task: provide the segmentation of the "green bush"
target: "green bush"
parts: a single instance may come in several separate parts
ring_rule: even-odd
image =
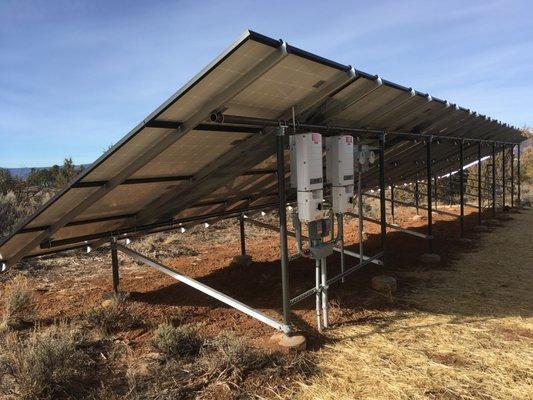
[[[90,327],[99,329],[103,334],[107,335],[116,332],[129,330],[143,325],[143,321],[140,315],[134,307],[117,301],[113,301],[104,306],[98,306],[87,311],[82,317],[84,321],[88,323]]]
[[[7,284],[3,292],[4,312],[2,319],[2,326],[5,328],[10,328],[15,329],[21,327],[24,321],[32,317],[33,317],[34,310],[33,293],[26,278],[21,275],[17,275],[11,282]]]
[[[5,342],[6,353],[3,357],[14,384],[9,387],[8,391],[22,399],[54,399],[69,394],[73,395],[79,392],[91,364],[90,358],[84,353],[78,349],[78,343],[81,339],[80,335],[69,327],[58,325],[42,331],[34,331],[26,338],[20,335],[13,334],[6,337]],[[77,396],[65,396],[75,398]]]
[[[193,357],[198,355],[203,344],[203,340],[195,328],[190,325],[185,325],[174,327],[167,323],[158,326],[151,340],[152,347],[154,347],[167,357],[177,356],[182,357]]]

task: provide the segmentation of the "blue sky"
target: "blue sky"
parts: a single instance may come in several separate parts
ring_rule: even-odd
[[[47,1],[1,0],[0,8],[0,167],[45,166],[60,162],[69,155],[77,163],[90,163],[152,111],[247,29],[251,29],[337,61],[450,101],[520,127],[533,124],[533,1],[525,1],[294,1],[88,1]]]

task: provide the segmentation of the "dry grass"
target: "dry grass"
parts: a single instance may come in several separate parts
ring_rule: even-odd
[[[57,325],[44,330],[30,332],[28,336],[18,333],[12,333],[6,336],[2,345],[3,379],[0,383],[0,393],[24,399],[52,399],[60,397],[75,397],[80,392],[92,362],[88,356],[77,347],[84,340],[80,337],[80,333],[69,326]]]
[[[386,311],[367,320],[330,330],[332,343],[318,353],[320,373],[307,382],[301,382],[299,390],[288,397],[301,399],[533,399],[533,278],[531,268],[533,264],[533,229],[533,212],[527,211],[506,226],[483,237],[479,249],[465,254],[449,268],[442,270],[422,270],[400,276],[400,284],[416,278],[416,289],[401,295],[397,300],[407,311]]]
[[[113,299],[102,305],[88,310],[82,317],[82,321],[89,325],[90,329],[98,329],[102,335],[109,335],[113,333],[126,331],[143,326],[144,324],[143,318],[135,305],[118,300]]]
[[[158,326],[151,340],[151,344],[166,357],[178,356],[181,357],[193,357],[198,355],[203,344],[203,339],[195,328],[189,325],[182,325],[175,327],[167,323]]]
[[[4,310],[1,323],[0,324],[0,329],[4,329],[8,328],[12,329],[16,329],[22,326],[26,320],[31,318],[34,312],[33,293],[27,279],[21,275],[17,275],[14,279],[7,284],[2,292],[4,306]]]

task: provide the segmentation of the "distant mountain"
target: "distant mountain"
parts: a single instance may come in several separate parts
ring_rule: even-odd
[[[26,167],[24,168],[7,168],[11,174],[13,176],[15,176],[24,179],[27,177],[30,172],[32,168]],[[38,169],[44,169],[42,168],[35,168]]]
[[[20,168],[6,168],[11,174],[13,176],[23,179],[27,178],[27,177],[32,169],[37,169],[35,170],[51,168],[52,167],[38,167],[34,168],[30,167],[24,167]],[[89,166],[89,164],[84,164],[86,165],[80,165],[74,166],[78,169]]]

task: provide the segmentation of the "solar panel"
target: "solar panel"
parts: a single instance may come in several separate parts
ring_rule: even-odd
[[[272,129],[264,126],[220,124],[210,120],[210,115],[215,112],[244,117],[289,120],[293,115],[300,121],[385,131],[404,131],[476,139],[483,138],[518,143],[523,139],[518,130],[430,96],[320,57],[248,30],[217,58],[58,194],[22,224],[0,244],[0,260],[11,266],[24,257],[45,254],[92,243],[121,234],[132,234],[199,220],[251,208],[272,206],[276,203],[275,146]],[[388,181],[393,183],[411,179],[424,169],[425,149],[423,144],[391,139],[386,150]],[[459,167],[454,144],[448,142],[434,147],[435,170],[449,171]],[[378,184],[378,170],[374,168],[364,174],[364,188]],[[473,146],[466,146],[465,157],[477,155]],[[362,139],[371,144],[376,139],[362,134]],[[490,154],[490,148],[483,147],[483,155]]]

